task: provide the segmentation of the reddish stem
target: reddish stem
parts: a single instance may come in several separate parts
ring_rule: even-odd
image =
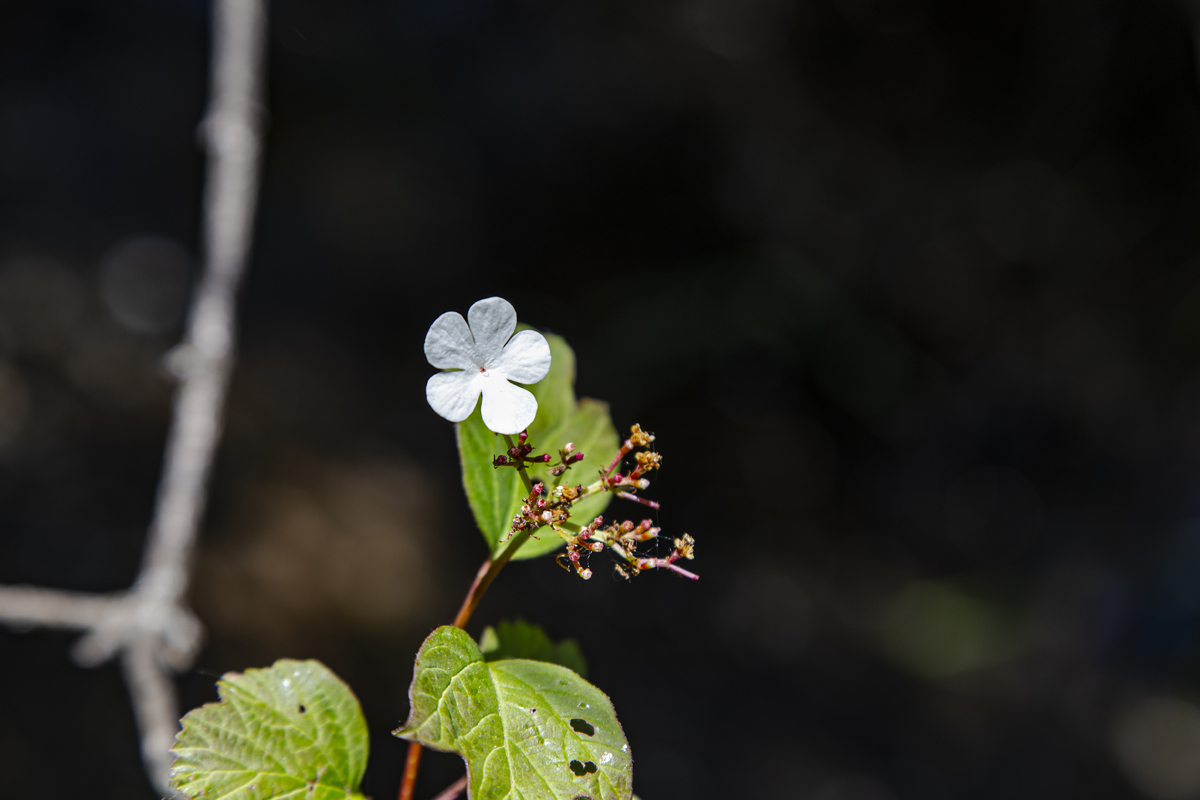
[[[405,764],[405,769],[400,788],[398,800],[412,800],[418,770],[423,751],[423,747],[418,742],[412,742],[409,746]]]
[[[667,559],[639,559],[638,566],[643,569],[648,567],[661,568],[667,568],[683,576],[693,580],[698,580],[698,575],[690,572],[674,564]]]
[[[481,566],[452,624],[454,627],[464,628],[478,605],[483,595],[501,569],[507,564],[519,549],[528,539],[533,530],[525,530],[516,535],[502,553],[495,560],[489,559]],[[411,742],[409,748],[399,793],[398,800],[412,800],[423,747],[418,742]],[[521,469],[522,476],[528,482],[525,472]]]
[[[433,800],[454,800],[467,786],[468,778],[465,776],[452,784]]]
[[[621,491],[614,493],[616,497],[633,501],[657,510],[660,506],[658,502],[645,499],[628,492]]]
[[[623,444],[617,455],[607,468],[603,474],[605,477],[610,476],[623,459],[633,447],[631,440],[627,439]]]

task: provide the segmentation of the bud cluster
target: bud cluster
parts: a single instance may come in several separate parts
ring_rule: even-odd
[[[528,430],[520,432],[517,443],[509,448],[506,455],[498,455],[493,460],[493,467],[498,468],[502,466],[508,466],[522,468],[527,464],[539,464],[551,462],[552,458],[549,454],[530,456],[534,446],[527,443]]]
[[[517,533],[549,527],[566,541],[566,551],[557,557],[558,563],[566,569],[573,570],[585,580],[591,579],[593,572],[585,563],[588,557],[608,548],[618,560],[616,572],[627,579],[649,568],[665,568],[695,580],[697,576],[675,564],[679,559],[693,559],[694,540],[688,534],[674,541],[671,555],[661,558],[638,552],[639,546],[658,538],[660,531],[648,518],[637,524],[629,520],[604,524],[604,518],[599,516],[582,529],[570,521],[571,507],[580,499],[604,492],[657,509],[660,504],[638,496],[636,492],[650,487],[644,474],[661,467],[662,455],[648,448],[656,438],[634,425],[615,458],[591,485],[562,486],[558,483],[569,468],[584,458],[572,442],[559,449],[559,463],[548,470],[555,480],[549,490],[543,482],[529,483],[525,464],[547,464],[551,459],[550,455],[529,457],[533,447],[526,442],[527,432],[521,434],[518,443],[493,461],[494,467],[515,466],[532,489],[514,518],[508,538]],[[633,452],[636,465],[627,475],[618,471],[624,458]]]

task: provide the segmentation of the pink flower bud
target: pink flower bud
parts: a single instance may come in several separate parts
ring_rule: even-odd
[[[581,577],[585,580],[589,580],[592,576],[592,571],[589,569],[584,569],[579,573]]]

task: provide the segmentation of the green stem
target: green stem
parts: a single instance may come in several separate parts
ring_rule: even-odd
[[[522,461],[518,460],[516,464],[516,468],[522,479],[527,493],[531,495],[534,487]],[[506,434],[501,434],[509,450],[515,447],[510,435]]]

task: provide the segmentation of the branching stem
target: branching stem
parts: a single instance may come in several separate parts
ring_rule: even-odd
[[[527,495],[533,492],[533,484],[527,472],[523,463],[518,459],[516,462],[516,468],[522,479]],[[507,447],[511,451],[515,446],[510,435],[506,434],[502,434]]]
[[[481,566],[452,624],[456,627],[464,628],[488,588],[500,571],[512,558],[533,532],[533,528],[519,532],[513,536],[507,547],[494,559],[488,559]],[[423,747],[418,742],[411,742],[409,747],[399,793],[398,800],[412,800]],[[532,487],[523,467],[518,467],[520,472],[531,493]],[[506,436],[506,440],[511,448],[511,440]]]

